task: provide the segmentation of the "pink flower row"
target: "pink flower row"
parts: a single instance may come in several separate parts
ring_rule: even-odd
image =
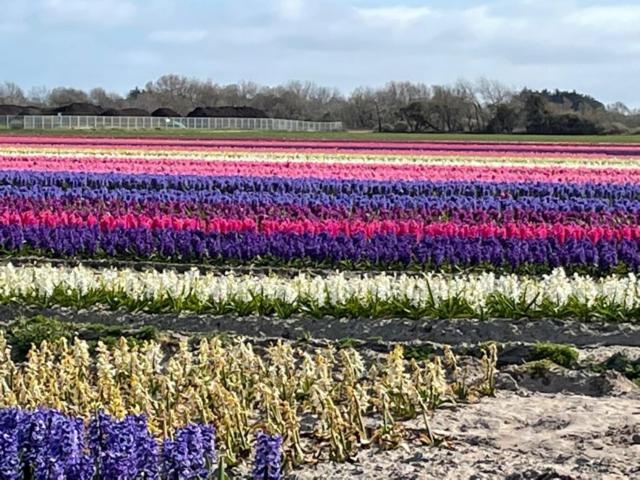
[[[213,161],[165,159],[142,159],[97,157],[93,158],[18,156],[0,156],[0,170],[19,170],[53,172],[59,171],[104,173],[113,172],[136,174],[173,174],[229,176],[258,176],[300,178],[383,180],[406,180],[514,182],[597,183],[640,183],[640,168],[626,169],[602,168],[568,168],[552,166],[537,167],[515,166],[492,167],[488,166],[451,165],[386,164],[382,163],[336,164],[307,162],[233,161],[225,160]]]
[[[66,212],[42,211],[27,211],[23,212],[3,212],[0,216],[0,225],[37,226],[55,227],[60,226],[96,226],[104,230],[120,228],[170,229],[175,230],[195,230],[220,233],[243,232],[315,234],[326,233],[330,235],[349,235],[362,234],[368,237],[378,234],[411,235],[418,237],[431,236],[452,236],[470,238],[512,238],[521,239],[554,238],[561,242],[571,239],[588,239],[594,242],[601,240],[640,240],[640,226],[625,225],[617,227],[599,226],[594,227],[571,224],[529,224],[509,223],[502,225],[492,224],[471,225],[449,222],[426,223],[409,220],[405,221],[379,221],[335,220],[313,221],[307,220],[287,221],[276,219],[257,222],[253,219],[210,218],[206,219],[165,215],[151,216],[133,213],[120,216],[113,216],[109,214],[93,214],[83,215]]]
[[[48,137],[6,136],[0,138],[0,145],[45,146],[66,147],[148,149],[216,150],[254,150],[267,151],[337,153],[361,153],[457,155],[538,156],[559,156],[568,155],[591,156],[629,156],[640,157],[640,144],[613,144],[609,143],[587,144],[574,143],[496,142],[446,142],[360,141],[347,140],[341,141],[329,141],[246,139],[194,139],[172,138],[142,138],[136,139],[124,138],[66,137]]]

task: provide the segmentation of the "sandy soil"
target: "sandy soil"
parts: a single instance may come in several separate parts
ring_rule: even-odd
[[[521,390],[516,392],[502,391],[493,398],[486,398],[477,404],[463,406],[454,410],[440,410],[435,413],[432,427],[450,440],[450,448],[435,448],[417,445],[391,451],[364,450],[354,464],[324,463],[295,472],[289,478],[298,480],[363,478],[368,479],[506,479],[513,480],[536,479],[627,479],[640,478],[640,397],[638,393],[599,397],[561,393],[550,394]]]
[[[469,319],[431,319],[417,320],[397,318],[383,319],[359,319],[312,318],[301,316],[284,319],[272,317],[249,316],[245,317],[184,314],[146,314],[141,312],[111,311],[101,309],[79,310],[64,308],[38,308],[0,305],[0,323],[6,323],[21,315],[30,316],[41,314],[77,322],[132,326],[154,325],[161,329],[188,332],[227,332],[254,338],[278,337],[292,340],[310,338],[335,341],[350,338],[373,344],[380,342],[414,342],[456,345],[464,344],[471,345],[489,341],[497,341],[503,343],[531,343],[546,341],[571,344],[582,347],[601,346],[617,346],[640,347],[640,322],[612,322],[548,319],[489,319],[485,320]]]

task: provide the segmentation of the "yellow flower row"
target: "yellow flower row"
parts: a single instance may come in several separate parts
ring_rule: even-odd
[[[220,447],[230,463],[249,450],[253,431],[259,428],[283,435],[285,456],[290,466],[308,461],[321,445],[327,445],[330,457],[340,462],[350,458],[361,445],[374,441],[384,446],[394,446],[403,437],[400,420],[420,416],[424,419],[426,438],[436,441],[428,426],[428,414],[444,401],[464,392],[492,390],[496,347],[490,348],[483,361],[485,376],[474,386],[467,385],[452,353],[447,349],[443,360],[437,357],[426,361],[405,361],[401,346],[368,366],[355,349],[320,349],[314,355],[282,342],[275,343],[260,355],[247,341],[236,341],[226,345],[218,338],[204,339],[194,346],[185,341],[168,348],[154,341],[131,346],[123,338],[113,348],[99,342],[93,353],[85,341],[44,343],[31,349],[26,363],[14,363],[5,337],[0,331],[0,407],[19,406],[24,408],[51,407],[70,414],[88,417],[99,409],[117,417],[131,413],[147,415],[151,430],[169,436],[174,429],[194,421],[212,423],[216,426]]]

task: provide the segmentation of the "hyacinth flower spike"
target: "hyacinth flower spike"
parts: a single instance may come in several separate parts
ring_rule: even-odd
[[[254,465],[253,472],[253,480],[279,480],[283,478],[282,471],[282,454],[281,450],[283,438],[279,435],[270,435],[263,432],[259,431],[256,436]]]

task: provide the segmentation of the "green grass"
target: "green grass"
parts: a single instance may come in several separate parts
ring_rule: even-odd
[[[115,345],[120,338],[125,338],[131,346],[150,340],[156,340],[159,336],[159,331],[153,326],[144,326],[136,328],[129,328],[113,325],[93,324],[63,321],[56,318],[42,315],[19,318],[6,328],[7,341],[12,348],[14,358],[21,361],[25,359],[32,345],[40,345],[43,341],[54,342],[64,338],[71,342],[74,337],[87,341],[92,350],[100,340],[107,345]]]
[[[623,374],[629,379],[635,382],[640,386],[640,358],[632,359],[628,357],[623,353],[616,353],[606,361],[593,366],[593,370],[599,373],[604,372],[609,370],[613,370]]]
[[[570,345],[562,344],[558,344],[547,342],[542,342],[537,344],[533,347],[532,360],[536,361],[547,360],[551,361],[558,365],[568,368],[570,368],[577,363],[578,357],[578,351]]]
[[[409,345],[404,350],[404,358],[407,360],[413,360],[419,361],[428,360],[432,358],[436,353],[434,349],[431,345]]]
[[[54,342],[64,338],[70,340],[73,336],[73,329],[56,319],[39,315],[32,318],[21,318],[10,325],[7,331],[8,340],[14,350],[14,354],[17,354],[19,358],[25,358],[32,345],[40,345],[43,341]]]
[[[541,360],[537,360],[525,363],[523,366],[523,370],[531,375],[532,378],[540,378],[544,379],[554,368],[556,365],[554,362],[548,359],[543,359]]]
[[[0,127],[0,135],[33,136],[66,136],[70,135],[82,137],[104,136],[129,138],[134,137],[207,138],[231,139],[229,138],[250,139],[349,140],[435,141],[470,141],[531,142],[569,142],[592,143],[640,143],[640,135],[538,135],[516,134],[467,134],[451,133],[437,134],[379,133],[367,131],[315,132],[294,132],[272,131],[234,131],[193,129],[155,130],[84,129],[74,130],[64,129],[42,130],[8,130]]]

